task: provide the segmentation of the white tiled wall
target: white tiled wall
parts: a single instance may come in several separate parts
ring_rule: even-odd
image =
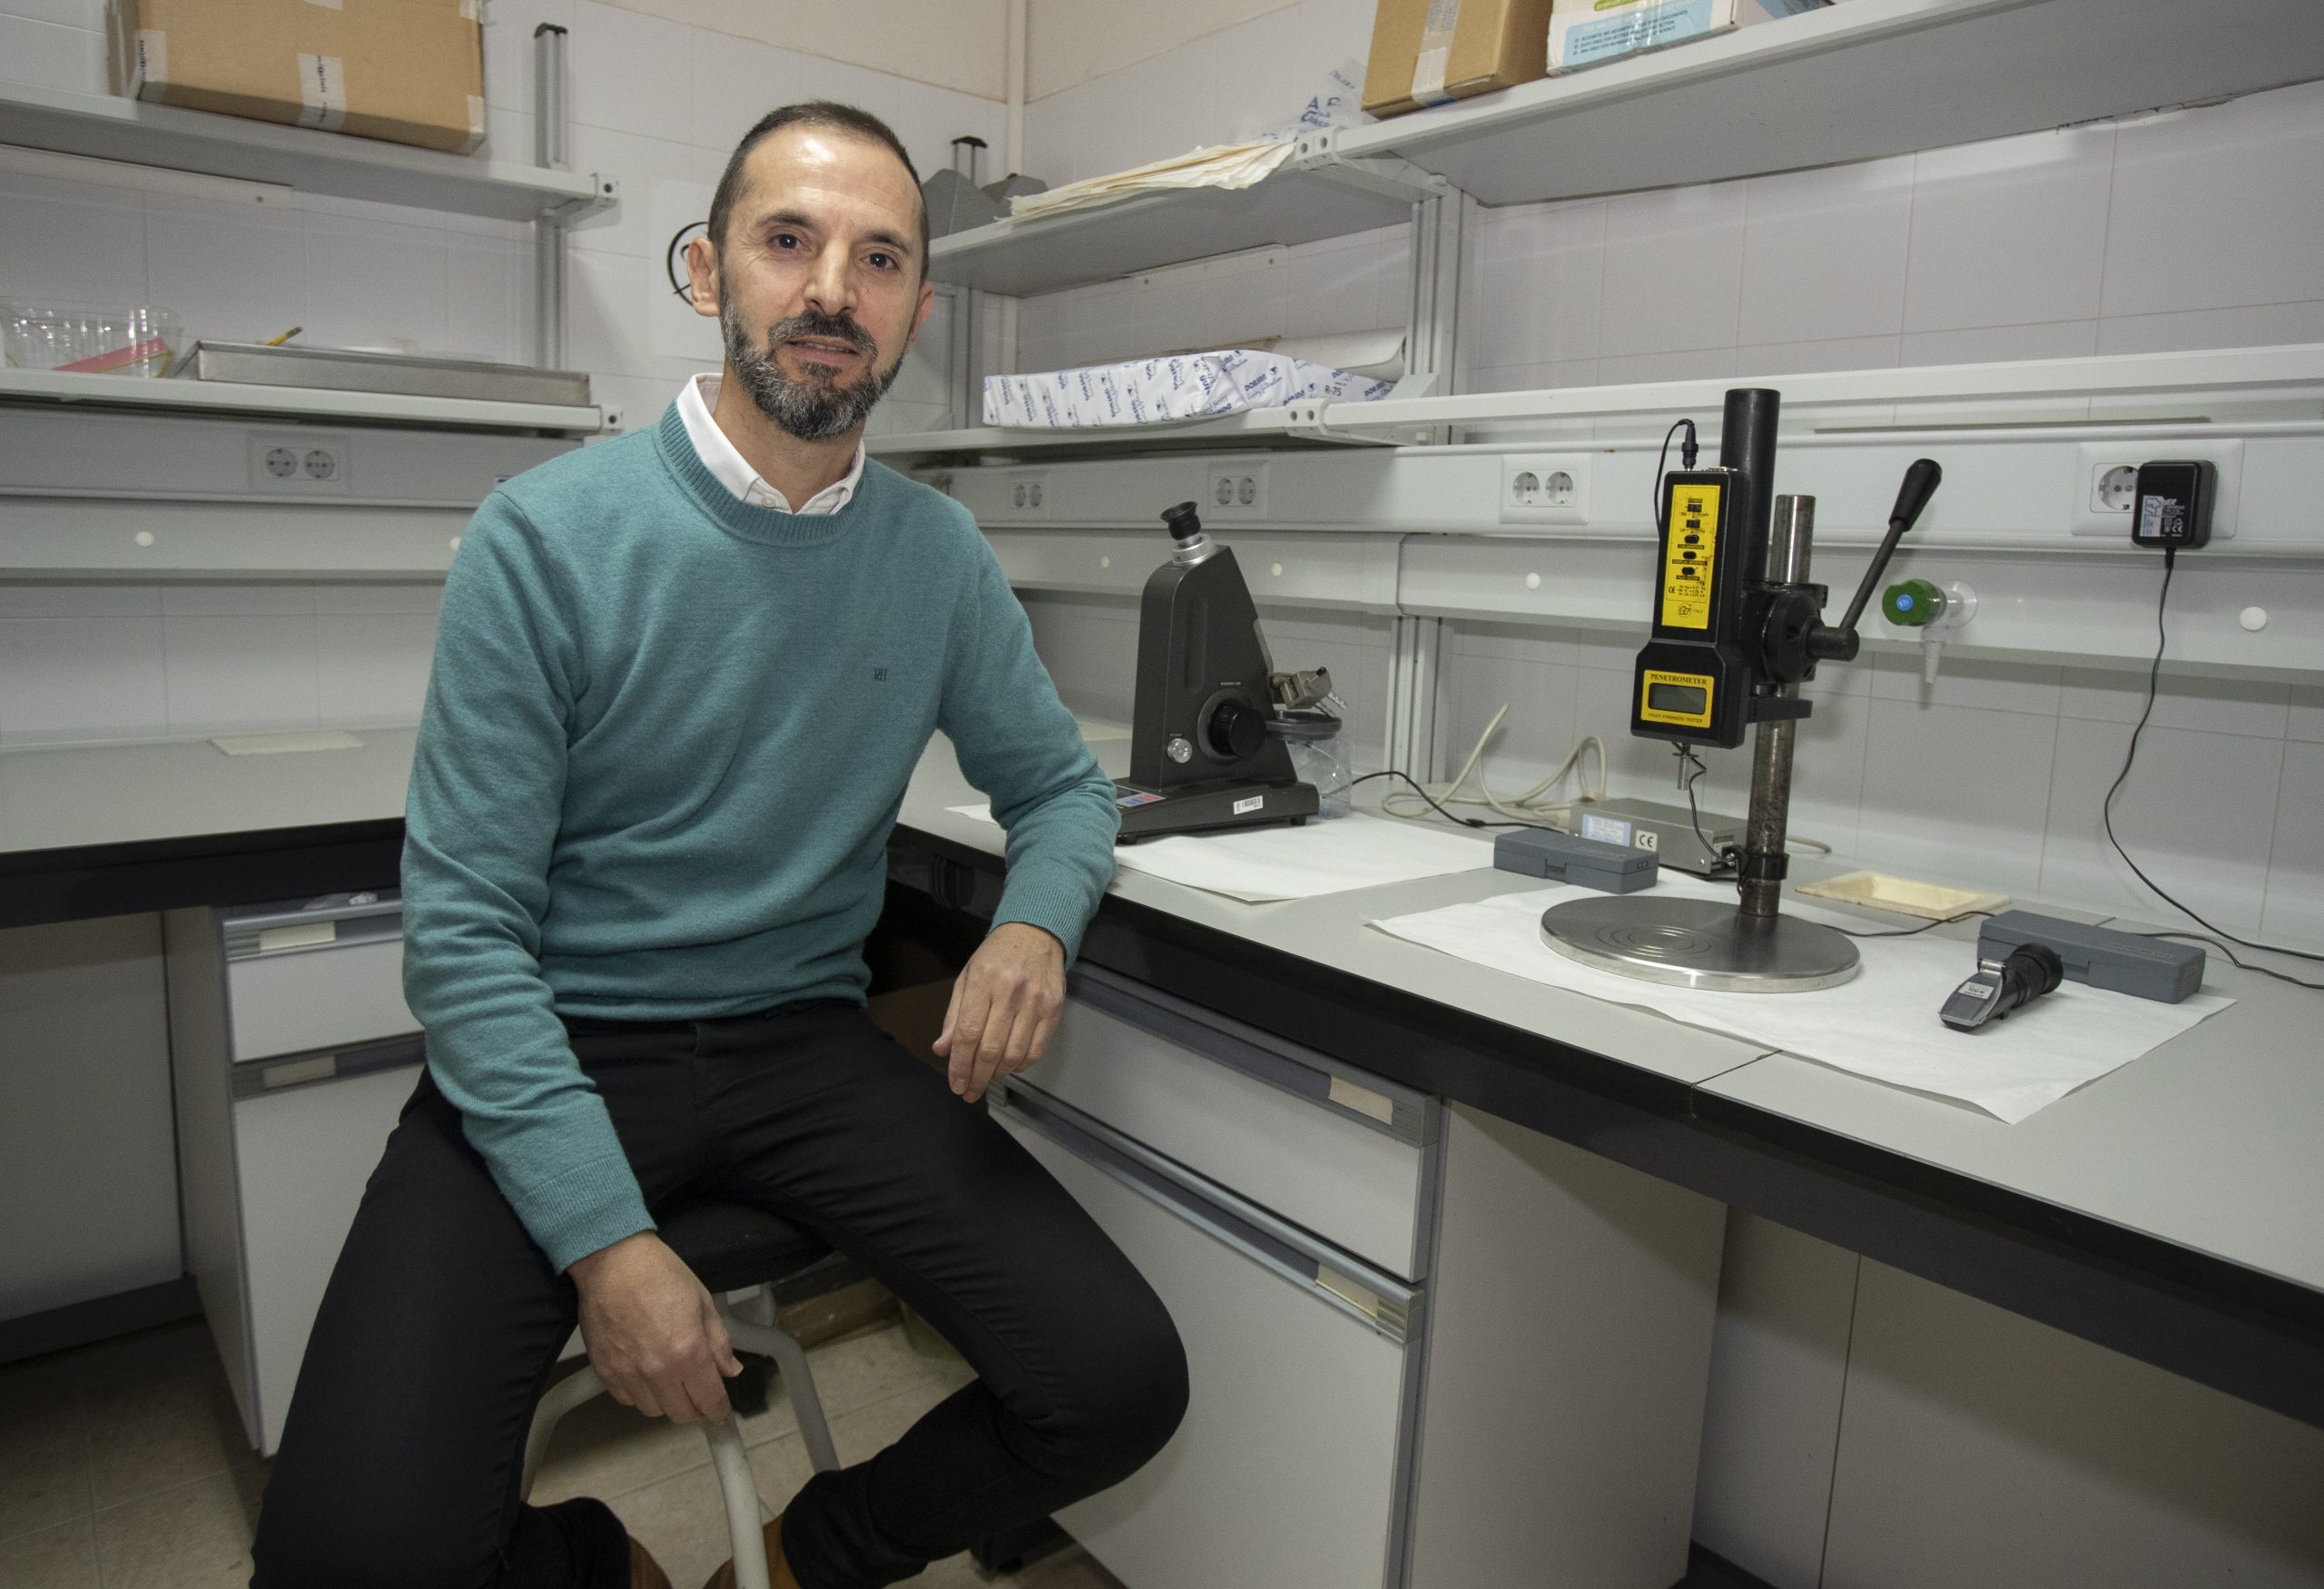
[[[1404,324],[1409,281],[1406,228],[1402,225],[1292,248],[1256,251],[1020,301],[1015,354],[1020,370],[1046,370],[1281,336],[1305,336]]]
[[[420,583],[355,585],[0,586],[0,745],[200,735],[222,732],[409,724],[417,719],[432,650],[440,586]]]
[[[1466,252],[1463,386],[1485,390],[2324,340],[2324,84],[2309,84],[2204,108],[1847,166],[1686,189],[1481,212]]]
[[[1368,50],[1374,0],[1295,0],[1229,25],[1216,26],[1218,19],[1257,8],[1248,3],[1202,7],[1211,27],[1172,47],[1051,93],[1037,75],[1025,117],[1026,170],[1053,184],[1122,169],[1206,145],[1250,138],[1295,117],[1324,75],[1344,60],[1363,61]],[[1056,0],[1059,5],[1083,4],[1087,0]]]

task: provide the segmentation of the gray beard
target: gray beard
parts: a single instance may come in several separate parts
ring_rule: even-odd
[[[787,433],[806,441],[823,441],[841,436],[863,422],[900,374],[901,356],[886,371],[876,370],[852,387],[840,385],[835,373],[813,365],[807,379],[793,379],[780,369],[771,350],[793,336],[832,334],[818,316],[793,316],[772,326],[763,347],[751,341],[730,301],[720,306],[720,323],[730,364],[761,412]],[[853,340],[870,362],[877,359],[876,343],[859,328],[852,328]]]

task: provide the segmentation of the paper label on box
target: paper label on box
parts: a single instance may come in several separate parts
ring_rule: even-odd
[[[168,84],[168,63],[166,34],[161,30],[139,29],[135,35],[135,62],[132,90],[133,97],[144,87],[162,88]]]
[[[342,129],[346,116],[346,87],[342,63],[339,56],[301,52],[298,54],[303,107],[298,125],[334,131]]]
[[[482,96],[471,94],[467,96],[468,111],[469,133],[458,153],[464,154],[473,153],[485,141],[487,134],[487,112],[486,102]]]
[[[1548,64],[1553,72],[1572,69],[1735,27],[1739,21],[1738,0],[1597,0],[1584,9],[1554,11],[1551,16]],[[1768,15],[1787,12],[1791,0],[1758,0]]]
[[[1412,97],[1423,106],[1446,103],[1451,97],[1444,91],[1450,52],[1458,24],[1462,0],[1431,0],[1417,54],[1411,90]]]
[[[480,24],[482,22],[483,0],[460,0],[459,14],[463,20]]]
[[[323,8],[337,11],[343,10],[343,0],[308,0],[309,4]]]

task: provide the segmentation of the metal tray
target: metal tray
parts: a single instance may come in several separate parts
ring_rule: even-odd
[[[203,340],[196,343],[178,373],[202,380],[442,398],[573,406],[590,405],[590,377],[586,372],[555,370],[504,363],[364,352],[341,350]]]

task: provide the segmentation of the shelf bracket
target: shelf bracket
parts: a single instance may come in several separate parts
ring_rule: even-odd
[[[1326,417],[1333,405],[1324,400],[1306,400],[1285,405],[1285,433],[1297,439],[1350,446],[1378,447],[1398,445],[1393,438],[1334,425]]]
[[[1340,152],[1341,128],[1324,128],[1301,134],[1282,169],[1318,173],[1348,186],[1366,190],[1386,197],[1420,202],[1454,192],[1448,181],[1397,156],[1350,157]]]

